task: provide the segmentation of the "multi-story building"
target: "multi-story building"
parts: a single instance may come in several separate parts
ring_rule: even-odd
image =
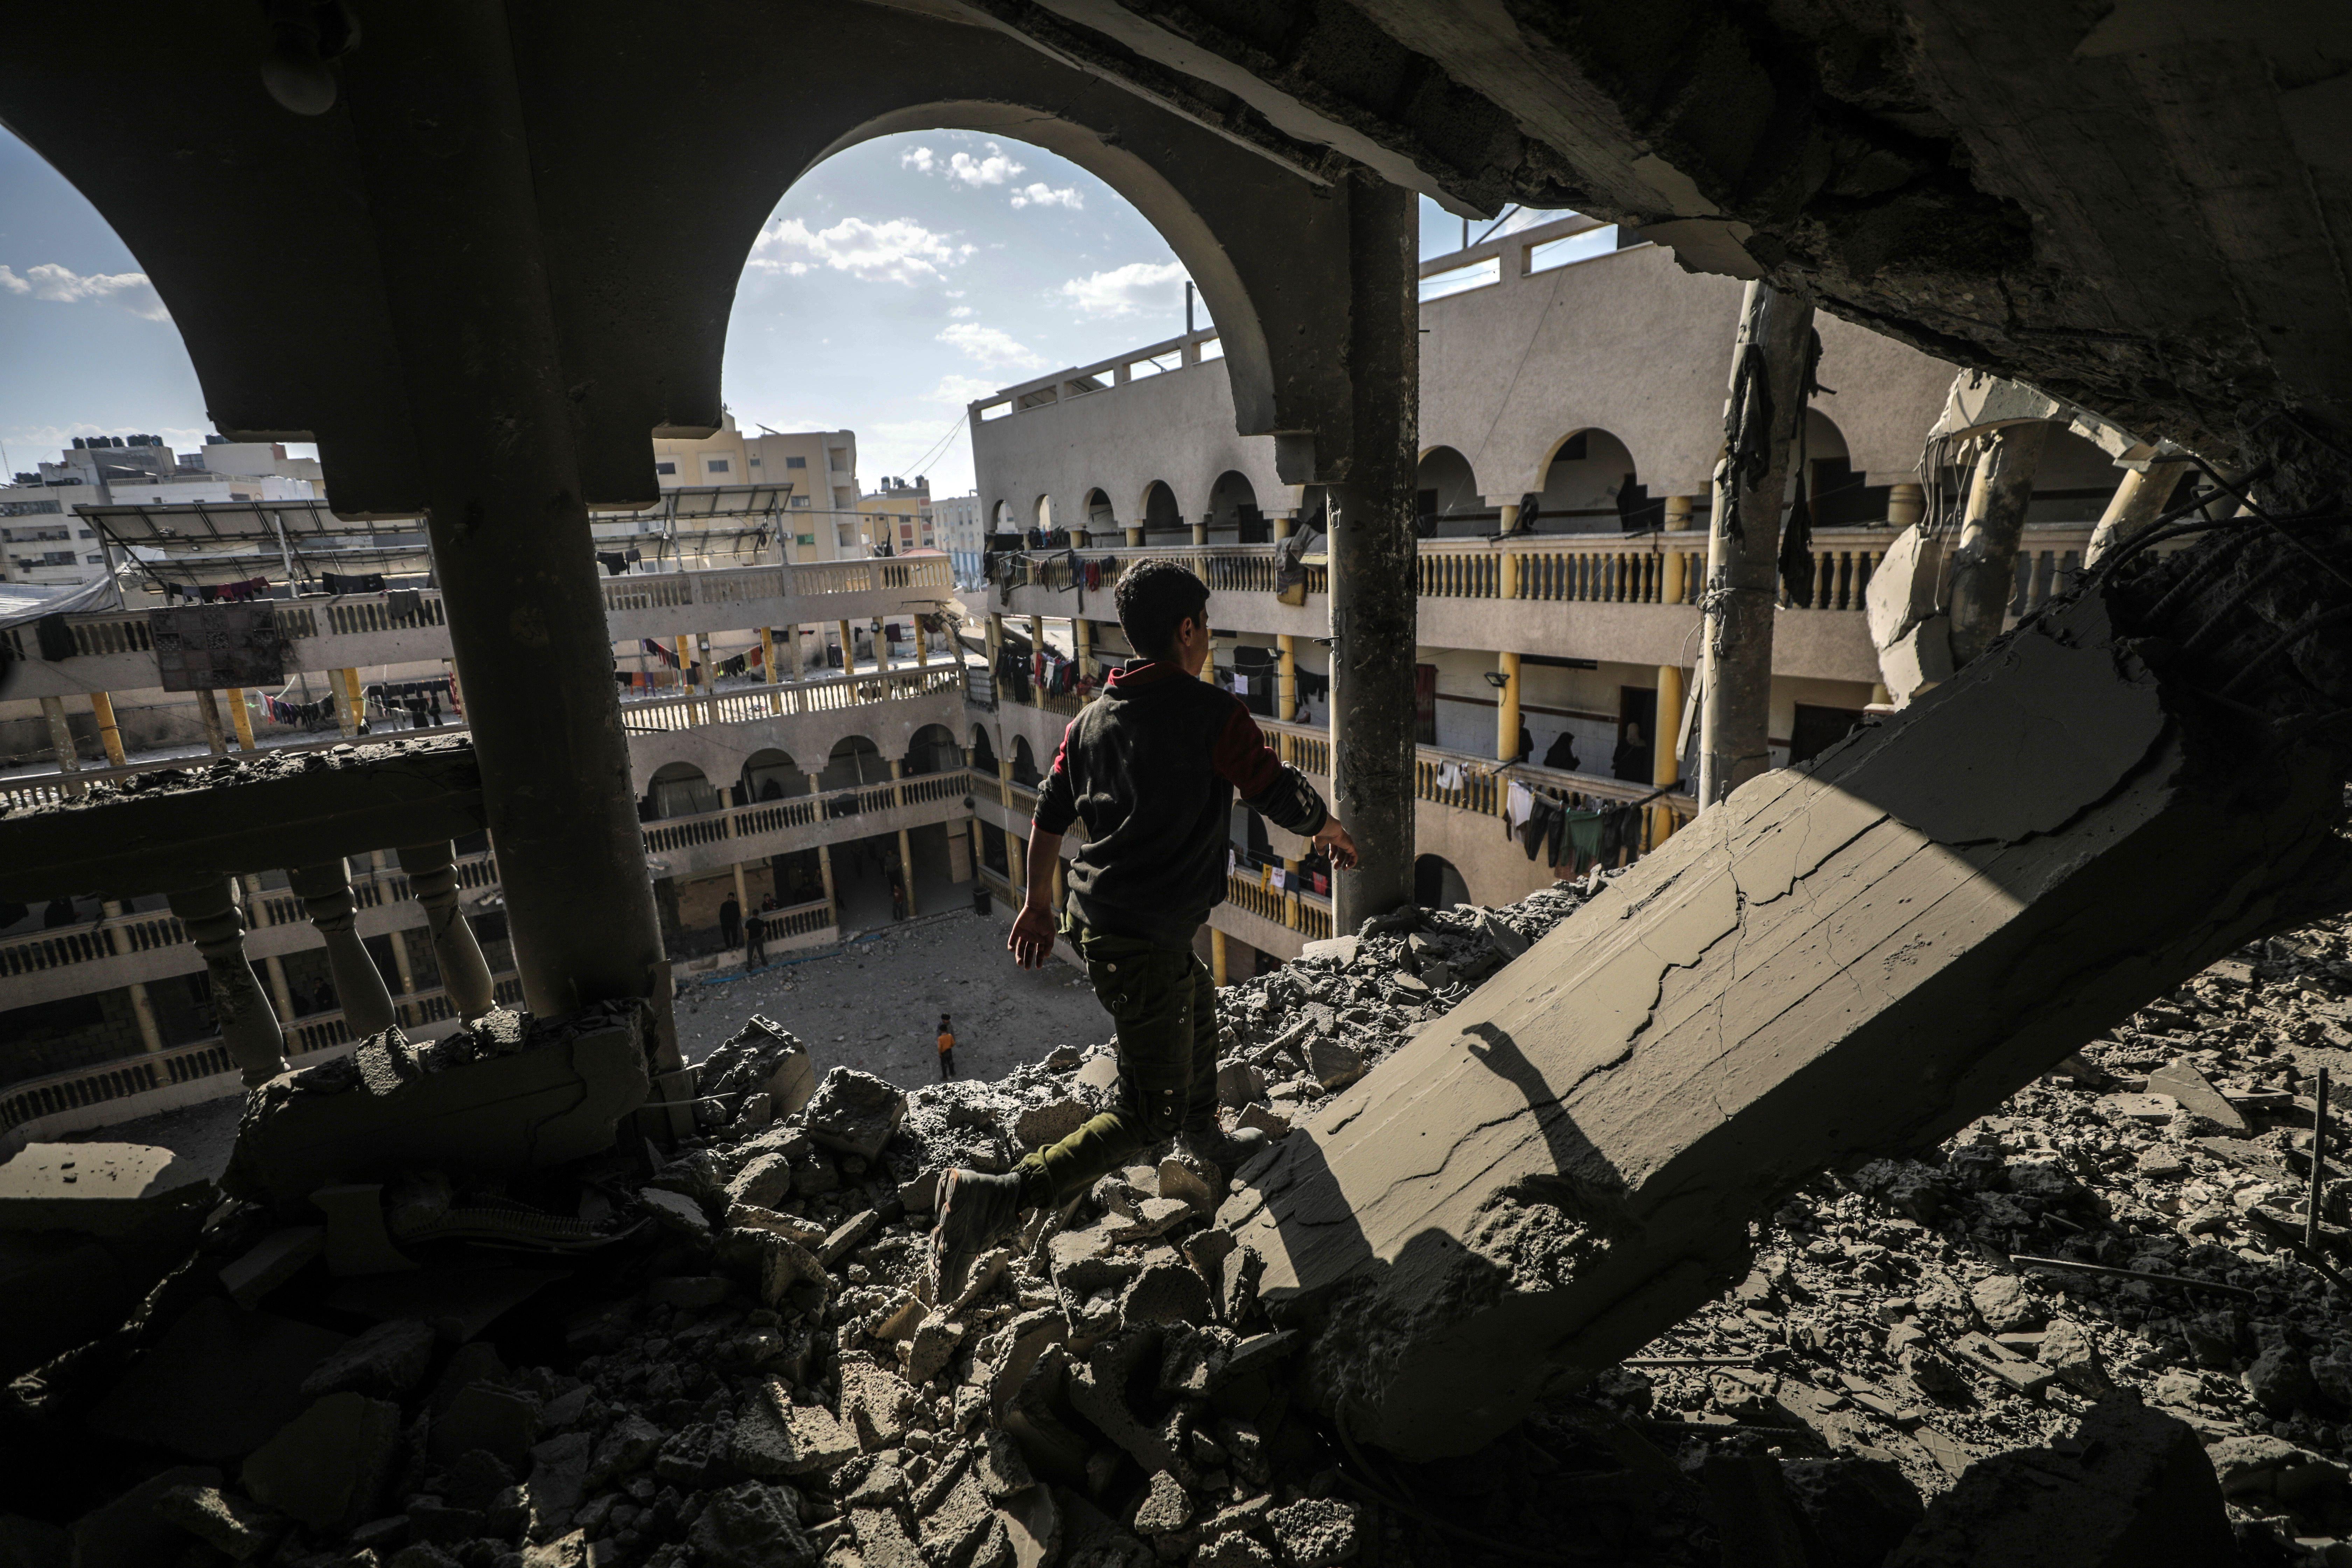
[[[870,548],[877,554],[905,554],[914,551],[938,548],[931,500],[927,479],[919,475],[911,480],[886,476],[876,491],[859,497],[862,530]]]
[[[227,443],[215,436],[198,451],[176,454],[160,437],[77,437],[55,463],[40,462],[36,471],[17,473],[13,485],[0,488],[0,581],[61,586],[102,577],[108,563],[96,530],[74,515],[77,506],[130,502],[157,505],[312,499],[324,493],[316,459],[289,458],[282,444]]]
[[[758,561],[713,552],[627,564],[601,582],[644,834],[667,951],[685,977],[740,958],[723,950],[722,905],[747,914],[772,900],[773,952],[970,901],[973,847],[961,729],[963,661],[945,626],[951,590],[946,556],[781,562],[772,541]],[[70,650],[26,624],[0,627],[12,673],[0,732],[47,742],[37,763],[0,775],[0,803],[26,805],[214,759],[320,751],[358,740],[437,740],[466,734],[466,693],[452,677],[448,629],[436,590],[293,594],[282,574],[269,573],[270,610],[285,645],[283,679],[268,688],[166,692],[149,616],[165,599],[134,595],[132,608],[64,616]],[[206,963],[173,899],[92,887],[0,909],[0,1136],[91,1125],[237,1089],[214,1019]],[[358,942],[383,983],[387,1017],[425,1037],[452,1028],[474,970],[513,998],[493,843],[478,833],[424,856],[386,850],[347,867],[356,921],[346,938],[296,868],[240,879],[234,898],[290,1053],[331,1048],[347,1039],[346,1012],[381,1027],[349,994],[354,970],[337,967],[337,942]],[[277,529],[289,529],[315,588],[339,521],[316,502],[203,509],[205,526],[239,563],[277,550]],[[719,529],[761,515],[767,486],[673,491],[674,510]],[[99,529],[165,534],[197,509],[90,508]],[[344,542],[417,536],[414,522],[345,526]],[[212,556],[173,557],[178,577],[206,581]],[[453,900],[467,917],[463,934],[430,917]]]
[[[962,496],[933,499],[930,506],[939,543],[950,555],[955,581],[959,587],[976,586],[981,580],[985,549],[985,532],[980,499],[976,491]]]
[[[658,437],[654,440],[656,474],[664,492],[682,489],[753,485],[790,489],[783,507],[789,515],[788,560],[797,563],[852,559],[863,554],[856,434],[848,430],[783,433],[762,428],[760,435],[745,436],[730,412],[724,414],[720,429],[709,437],[695,439]]]
[[[1422,902],[1504,903],[1587,861],[1563,849],[1558,862],[1513,837],[1514,802],[1560,799],[1580,813],[1645,803],[1622,852],[1637,853],[1685,817],[1707,522],[1740,284],[1682,271],[1666,247],[1572,216],[1423,263],[1420,403],[1417,880]],[[972,748],[1001,763],[1003,784],[979,805],[1007,842],[986,847],[988,868],[1013,890],[1036,773],[1102,668],[1128,655],[1108,596],[1125,565],[1155,555],[1184,560],[1210,584],[1217,676],[1244,694],[1285,756],[1329,784],[1328,630],[1319,495],[1279,478],[1273,438],[1239,435],[1214,330],[1153,343],[1002,389],[970,407],[980,506],[997,536],[1065,527],[1081,560],[1075,580],[1066,551],[997,555],[986,591],[966,600],[989,618],[993,685],[966,731]],[[1806,416],[1801,481],[1812,521],[1811,605],[1785,602],[1775,626],[1770,731],[1774,764],[1811,758],[1885,699],[1862,592],[1897,526],[1919,520],[1928,479],[1957,491],[1954,475],[1920,473],[1923,439],[1943,408],[1954,368],[1846,321],[1822,316],[1821,393]],[[1290,955],[1329,927],[1328,903],[1297,846],[1245,811],[1236,813],[1232,893],[1203,938],[1221,973]],[[2012,612],[2040,603],[2081,551],[2121,474],[2089,441],[2053,429],[2037,471]],[[1072,660],[1076,690],[1038,688],[1038,652]]]

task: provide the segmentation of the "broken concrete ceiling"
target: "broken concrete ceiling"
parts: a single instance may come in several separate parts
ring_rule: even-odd
[[[2210,453],[2226,453],[2244,429],[2284,413],[2326,435],[2352,417],[2352,10],[2305,0],[2223,6],[2168,0],[2042,5],[2039,0],[1800,0],[1763,7],[1703,0],[1630,6],[1591,0],[1279,0],[1244,6],[1181,0],[969,0],[1006,26],[1206,123],[1299,162],[1344,153],[1464,211],[1491,212],[1507,201],[1572,207],[1640,226],[1696,269],[1811,284],[1830,310],[1958,363],[1993,369]],[[2296,433],[2273,421],[2254,443],[2293,450]]]

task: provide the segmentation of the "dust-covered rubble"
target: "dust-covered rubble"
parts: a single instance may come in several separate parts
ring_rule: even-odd
[[[1307,1568],[1517,1557],[1679,1564],[1978,1562],[2042,1492],[2102,1500],[2075,1512],[2081,1538],[2232,1529],[2241,1563],[2341,1562],[2351,1526],[2352,1339],[2333,1275],[2295,1255],[2315,1068],[2352,1061],[2344,932],[2330,923],[2218,966],[1937,1149],[1824,1176],[1789,1197],[1759,1237],[1755,1272],[1626,1364],[1553,1400],[1478,1456],[1411,1466],[1363,1449],[1294,1376],[1307,1325],[1274,1322],[1255,1293],[1265,1261],[1214,1224],[1223,1174],[1168,1149],[1112,1175],[982,1259],[959,1300],[933,1299],[927,1233],[938,1172],[951,1163],[1000,1171],[1109,1103],[1118,1078],[1110,1048],[1060,1049],[997,1080],[900,1088],[845,1067],[814,1082],[783,1026],[756,1019],[699,1069],[695,1135],[648,1164],[625,1149],[467,1202],[569,1206],[597,1243],[531,1260],[459,1239],[418,1250],[419,1273],[335,1279],[320,1260],[272,1287],[255,1316],[284,1321],[285,1415],[255,1448],[225,1458],[94,1436],[83,1416],[110,1384],[68,1356],[16,1382],[0,1431],[48,1455],[31,1473],[110,1477],[8,1503],[0,1538],[28,1562],[259,1562],[293,1568],[544,1568],[746,1563],[875,1568]],[[1501,910],[1406,911],[1220,994],[1223,1113],[1278,1136],[1578,907],[1565,885]],[[294,1216],[246,1203],[215,1215],[196,1260],[155,1292],[131,1334],[134,1373],[222,1268]],[[521,1261],[545,1279],[480,1322],[434,1303]],[[2352,1179],[2324,1184],[2328,1264],[2352,1247]],[[2206,1463],[2228,1521],[2189,1488],[2149,1479]]]

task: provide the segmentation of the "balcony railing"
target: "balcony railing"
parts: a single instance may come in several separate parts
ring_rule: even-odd
[[[971,777],[961,768],[813,795],[754,803],[688,816],[665,819],[646,826],[644,837],[648,853],[659,854],[814,826],[822,821],[844,821],[899,807],[961,798],[973,788]]]
[[[0,1132],[33,1119],[186,1082],[234,1074],[236,1070],[226,1046],[217,1037],[16,1082],[0,1089]],[[350,1041],[341,1010],[281,1022],[287,1054],[290,1059]],[[393,997],[397,1024],[407,1031],[456,1017],[455,1007],[441,988],[435,987]],[[521,999],[520,977],[510,973],[495,979],[495,995],[500,1004],[511,1006]]]
[[[963,676],[961,664],[950,663],[908,669],[857,673],[803,683],[773,683],[707,693],[675,694],[623,702],[624,727],[637,733],[680,731],[704,726],[847,710],[862,706],[914,700],[960,689]]]
[[[1423,540],[1416,544],[1416,584],[1420,597],[1629,604],[1696,604],[1703,590],[1707,546],[1705,531],[1638,534],[1538,534],[1516,538]],[[1279,544],[1084,549],[1074,565],[1067,552],[1028,556],[1028,586],[1067,592],[1090,563],[1097,566],[1094,591],[1111,589],[1127,565],[1144,560],[1173,560],[1188,567],[1215,592],[1274,593]],[[1891,528],[1815,529],[1811,552],[1814,610],[1859,612],[1870,575],[1897,535]],[[2029,526],[2018,559],[2011,615],[2028,615],[2065,586],[2064,572],[2078,567],[2094,526],[2080,522]],[[1309,595],[1328,593],[1328,569],[1309,565],[1306,585]],[[1669,563],[1680,559],[1680,588],[1675,591]]]

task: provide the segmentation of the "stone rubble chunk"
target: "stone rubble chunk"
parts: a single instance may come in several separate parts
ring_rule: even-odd
[[[686,1536],[698,1568],[814,1568],[822,1555],[801,1527],[798,1500],[789,1488],[751,1480],[710,1494]]]
[[[1317,1082],[1327,1091],[1337,1091],[1357,1081],[1366,1071],[1363,1053],[1355,1047],[1328,1038],[1318,1037],[1309,1042],[1307,1052],[1309,1071]]]
[[[321,1363],[347,1342],[343,1335],[269,1313],[241,1311],[223,1298],[208,1296],[198,1300],[127,1366],[86,1417],[86,1426],[101,1436],[166,1448],[199,1460],[229,1460],[249,1454],[308,1405],[300,1386]]]
[[[286,1521],[213,1486],[176,1486],[163,1492],[154,1502],[156,1516],[184,1530],[225,1555],[240,1563],[268,1552],[283,1533]]]
[[[528,1485],[533,1533],[543,1537],[557,1533],[570,1523],[574,1512],[585,1499],[587,1479],[593,1452],[593,1442],[589,1433],[573,1431],[545,1439],[531,1448]]]
[[[397,1399],[420,1384],[435,1353],[438,1338],[431,1325],[415,1318],[399,1318],[382,1322],[354,1337],[320,1363],[301,1383],[300,1391],[305,1399],[315,1400],[338,1392],[354,1392],[375,1397]]]
[[[2046,1320],[2041,1305],[2020,1277],[2010,1274],[1993,1274],[1975,1283],[1969,1291],[1970,1303],[1980,1321],[1994,1334],[2038,1330]]]
[[[1162,1160],[1157,1171],[1158,1191],[1161,1198],[1181,1202],[1196,1213],[1211,1213],[1224,1196],[1224,1178],[1213,1166],[1197,1157],[1181,1152]]]
[[[815,1252],[819,1260],[827,1270],[837,1267],[845,1257],[864,1244],[879,1224],[879,1211],[869,1207],[862,1210],[845,1220],[825,1236]]]
[[[1353,1560],[1361,1545],[1358,1506],[1340,1499],[1306,1499],[1269,1512],[1266,1520],[1287,1568],[1325,1568]]]
[[[185,1532],[158,1515],[155,1505],[167,1492],[183,1486],[218,1488],[224,1478],[219,1470],[203,1465],[167,1468],[78,1518],[68,1531],[71,1568],[149,1568],[150,1564],[173,1562],[187,1551],[189,1544]],[[33,1539],[46,1548],[55,1546],[55,1537],[37,1535]]]
[[[844,1356],[841,1364],[841,1422],[856,1433],[860,1449],[869,1453],[899,1446],[914,1418],[918,1403],[915,1390],[896,1373],[862,1356]]]
[[[131,1235],[173,1210],[207,1207],[219,1194],[195,1164],[162,1147],[124,1142],[37,1142],[29,1143],[0,1165],[0,1231],[66,1231],[92,1236]]]
[[[348,1391],[320,1398],[245,1460],[239,1477],[246,1492],[259,1502],[321,1531],[347,1531],[373,1515],[390,1478],[401,1439],[400,1406]]]
[[[861,1449],[856,1431],[821,1405],[793,1404],[789,1388],[772,1378],[764,1384],[761,1411],[772,1425],[755,1427],[762,1462],[775,1465],[781,1474],[798,1475],[833,1468],[855,1457]],[[738,1421],[739,1433],[745,1423]]]
[[[725,1197],[730,1210],[738,1206],[771,1210],[792,1193],[793,1161],[782,1153],[767,1153],[755,1158],[725,1186]]]
[[[1013,1135],[1016,1146],[1024,1151],[1048,1147],[1075,1132],[1097,1113],[1095,1107],[1087,1100],[1071,1095],[1042,1104],[1024,1107],[1013,1121]]]
[[[1051,1488],[1034,1484],[997,1500],[997,1516],[1003,1528],[1012,1556],[1011,1568],[1050,1568],[1058,1559],[1062,1545],[1062,1517]]]
[[[636,1196],[649,1215],[663,1227],[694,1241],[708,1242],[713,1235],[711,1224],[700,1203],[687,1195],[663,1188],[648,1186],[640,1189]]]
[[[927,1568],[923,1556],[894,1511],[879,1509],[858,1509],[850,1510],[848,1515],[858,1555],[866,1568]]]
[[[940,1317],[931,1317],[920,1326],[911,1339],[907,1369],[908,1379],[917,1384],[928,1384],[944,1370],[961,1346],[966,1331],[962,1325]]]
[[[1138,1505],[1130,1522],[1137,1533],[1151,1536],[1169,1534],[1183,1529],[1192,1520],[1193,1507],[1184,1489],[1171,1473],[1163,1470],[1151,1475],[1144,1496]]]
[[[590,1484],[593,1486],[635,1473],[649,1465],[667,1437],[662,1429],[642,1416],[632,1413],[625,1415],[598,1438],[591,1468]]]
[[[1152,1196],[1142,1199],[1134,1205],[1131,1218],[1107,1220],[1111,1242],[1122,1245],[1155,1238],[1192,1215],[1193,1205],[1179,1198]]]
[[[485,1383],[465,1385],[434,1420],[429,1434],[430,1452],[443,1464],[454,1463],[460,1456],[476,1449],[486,1450],[514,1468],[526,1466],[530,1448],[538,1441],[538,1402],[527,1394]]]
[[[976,1480],[967,1473],[930,1508],[923,1511],[919,1525],[919,1543],[926,1561],[935,1568],[966,1568],[996,1524],[995,1513]]]
[[[1130,1330],[1143,1325],[1174,1323],[1207,1324],[1213,1316],[1206,1287],[1196,1269],[1171,1259],[1145,1268],[1128,1284],[1119,1300],[1119,1316],[1122,1326]]]
[[[725,1221],[730,1230],[760,1230],[780,1235],[811,1250],[820,1247],[828,1233],[825,1227],[798,1216],[752,1205],[738,1205],[729,1209]]]
[[[871,1161],[877,1159],[908,1114],[908,1098],[904,1090],[875,1076],[845,1067],[834,1067],[823,1079],[803,1112],[803,1125],[807,1136],[823,1149]]]

